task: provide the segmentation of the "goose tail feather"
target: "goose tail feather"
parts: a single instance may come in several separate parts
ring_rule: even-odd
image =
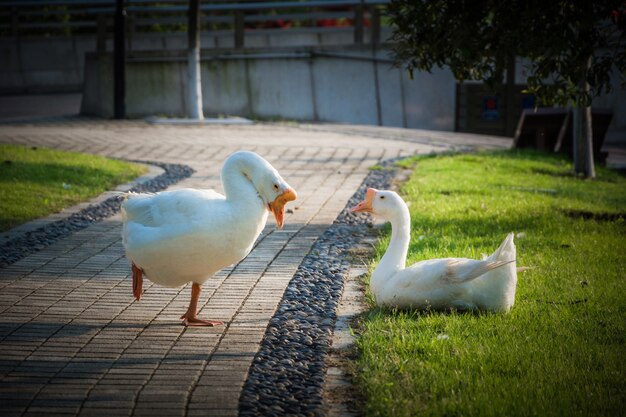
[[[492,261],[514,261],[516,258],[516,248],[514,242],[514,233],[509,233],[498,248],[486,259]]]

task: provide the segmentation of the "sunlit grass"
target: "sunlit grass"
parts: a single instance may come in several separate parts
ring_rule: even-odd
[[[479,314],[396,312],[373,307],[360,324],[358,344],[357,380],[365,399],[363,406],[366,415],[405,416],[467,416],[622,415],[626,405],[626,234],[626,180],[618,174],[600,169],[597,180],[587,181],[573,177],[570,163],[561,158],[530,152],[510,151],[506,152],[417,158],[403,164],[416,167],[411,179],[402,187],[401,194],[411,203],[412,235],[408,262],[441,257],[479,257],[493,251],[509,232],[516,232],[517,264],[533,268],[520,274],[515,305],[510,314]],[[387,247],[390,230],[386,227],[377,250],[378,260]]]
[[[4,231],[30,220],[48,215],[69,206],[96,196],[103,192],[116,186],[130,181],[146,171],[145,167],[138,165],[91,155],[40,148],[0,144],[0,231]]]

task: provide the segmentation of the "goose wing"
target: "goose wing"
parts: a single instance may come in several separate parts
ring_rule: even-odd
[[[182,189],[153,194],[130,194],[122,206],[124,221],[128,223],[132,222],[147,227],[158,227],[169,225],[188,223],[205,215],[208,206],[218,201],[225,200],[224,196],[213,190]]]
[[[516,260],[491,260],[489,259],[481,261],[477,260],[458,258],[460,259],[448,259],[445,268],[445,273],[442,277],[444,280],[450,283],[460,283],[470,281],[479,277],[490,271],[515,261]]]

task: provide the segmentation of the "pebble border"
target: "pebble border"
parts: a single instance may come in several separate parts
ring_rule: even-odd
[[[381,164],[384,169],[371,171],[334,222],[317,241],[302,262],[287,288],[275,314],[270,321],[260,348],[252,364],[240,398],[239,409],[240,416],[322,416],[327,414],[324,405],[322,392],[326,370],[325,358],[329,350],[336,319],[336,312],[349,270],[348,250],[368,235],[368,227],[372,224],[367,216],[350,213],[349,209],[363,199],[366,189],[370,187],[384,189],[389,187],[396,171],[393,167],[393,159]]]
[[[38,251],[71,234],[118,212],[121,206],[121,199],[117,196],[113,196],[98,204],[91,205],[65,218],[51,223],[32,231],[27,232],[0,245],[0,268],[5,267],[29,255]],[[140,162],[161,167],[165,172],[154,178],[131,188],[129,192],[155,192],[163,190],[169,186],[192,175],[195,171],[189,166],[177,164],[169,164],[147,161]]]
[[[384,169],[371,171],[334,222],[316,242],[303,260],[286,290],[275,314],[270,321],[260,348],[252,364],[239,401],[240,416],[322,416],[326,414],[322,393],[326,369],[325,358],[329,350],[336,319],[336,312],[343,290],[344,280],[349,272],[348,250],[368,235],[371,223],[368,217],[350,213],[349,208],[357,204],[364,196],[367,188],[388,188],[397,171],[392,168],[393,159],[380,164]],[[98,204],[90,206],[68,217],[26,233],[0,245],[0,269],[46,247],[76,231],[83,229],[120,211],[121,200],[117,195]],[[195,171],[191,167],[184,165],[142,161],[163,168],[164,173],[129,190],[133,192],[156,192],[192,175]]]

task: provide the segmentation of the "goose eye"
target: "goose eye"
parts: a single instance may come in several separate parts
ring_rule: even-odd
[[[275,190],[278,190],[279,188],[278,184],[274,184],[273,186]]]
[[[384,199],[386,197],[384,196],[380,196],[380,199]]]

